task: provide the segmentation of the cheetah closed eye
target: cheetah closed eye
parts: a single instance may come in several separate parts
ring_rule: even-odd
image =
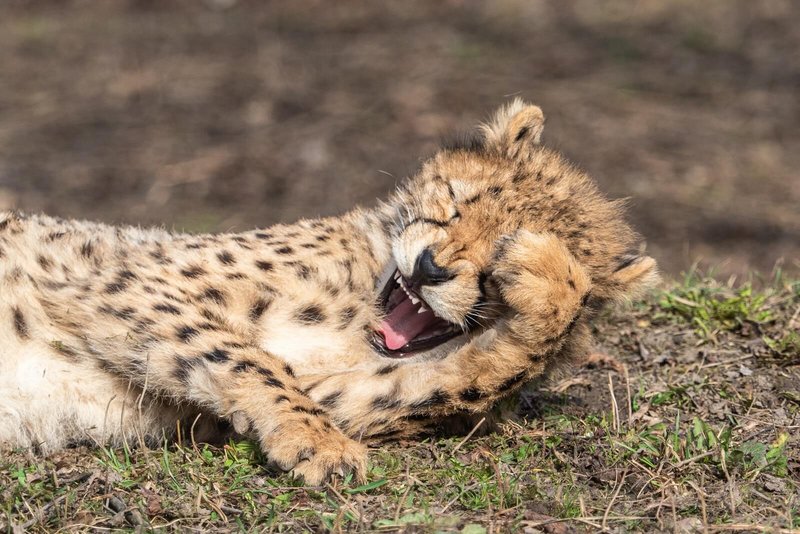
[[[623,220],[620,203],[605,199],[586,175],[539,143],[544,121],[541,109],[517,100],[502,108],[468,145],[442,148],[377,209],[356,209],[342,216],[234,234],[191,235],[0,212],[0,445],[49,451],[78,443],[157,442],[172,434],[177,419],[193,426],[198,439],[214,437],[222,421],[258,441],[270,462],[317,485],[337,473],[363,475],[366,455],[362,442],[426,433],[452,414],[482,411],[526,382],[587,349],[590,317],[606,302],[619,300],[646,289],[657,277],[653,259],[638,255],[638,237]]]

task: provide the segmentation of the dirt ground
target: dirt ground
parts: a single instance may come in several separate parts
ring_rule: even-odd
[[[411,171],[447,135],[470,128],[513,94],[540,104],[549,117],[545,139],[590,172],[610,195],[631,197],[631,216],[665,271],[676,274],[700,258],[723,274],[770,270],[781,257],[790,268],[800,257],[800,97],[800,6],[790,0],[740,0],[605,2],[551,0],[343,2],[296,0],[290,2],[113,0],[37,1],[10,0],[0,6],[0,207],[135,224],[159,224],[194,231],[248,228],[301,217],[339,213],[356,204],[371,205]]]

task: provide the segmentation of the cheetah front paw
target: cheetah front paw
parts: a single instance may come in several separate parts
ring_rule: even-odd
[[[551,233],[533,233],[526,230],[519,230],[501,242],[492,275],[498,286],[504,301],[509,305],[517,332],[523,338],[534,340],[559,335],[574,320],[591,288],[591,280],[585,270],[569,251],[561,240]]]
[[[302,478],[307,485],[321,485],[336,475],[343,477],[352,473],[357,480],[363,480],[366,469],[366,459],[367,455],[365,446],[349,438],[336,429],[325,432],[312,431],[308,432],[297,430],[289,432],[274,440],[266,447],[269,460],[285,471],[290,471],[293,475]]]

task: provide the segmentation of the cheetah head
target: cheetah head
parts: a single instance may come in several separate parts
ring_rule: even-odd
[[[508,310],[491,275],[500,243],[519,229],[557,234],[591,275],[593,287],[589,308],[596,309],[609,300],[618,300],[647,287],[656,277],[654,260],[638,255],[638,237],[624,221],[621,202],[606,199],[587,175],[566,161],[561,155],[539,144],[545,119],[540,108],[517,99],[497,112],[491,121],[478,127],[474,140],[442,149],[423,164],[418,173],[401,186],[389,203],[395,218],[392,241],[392,261],[380,286],[379,304],[385,315],[373,339],[378,351],[388,357],[444,356],[492,326]]]

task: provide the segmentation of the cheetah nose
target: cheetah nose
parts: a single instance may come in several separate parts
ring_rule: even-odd
[[[412,289],[417,289],[422,286],[431,285],[437,285],[452,279],[454,276],[448,269],[441,267],[435,263],[432,251],[427,247],[416,259],[413,272],[408,282]]]

